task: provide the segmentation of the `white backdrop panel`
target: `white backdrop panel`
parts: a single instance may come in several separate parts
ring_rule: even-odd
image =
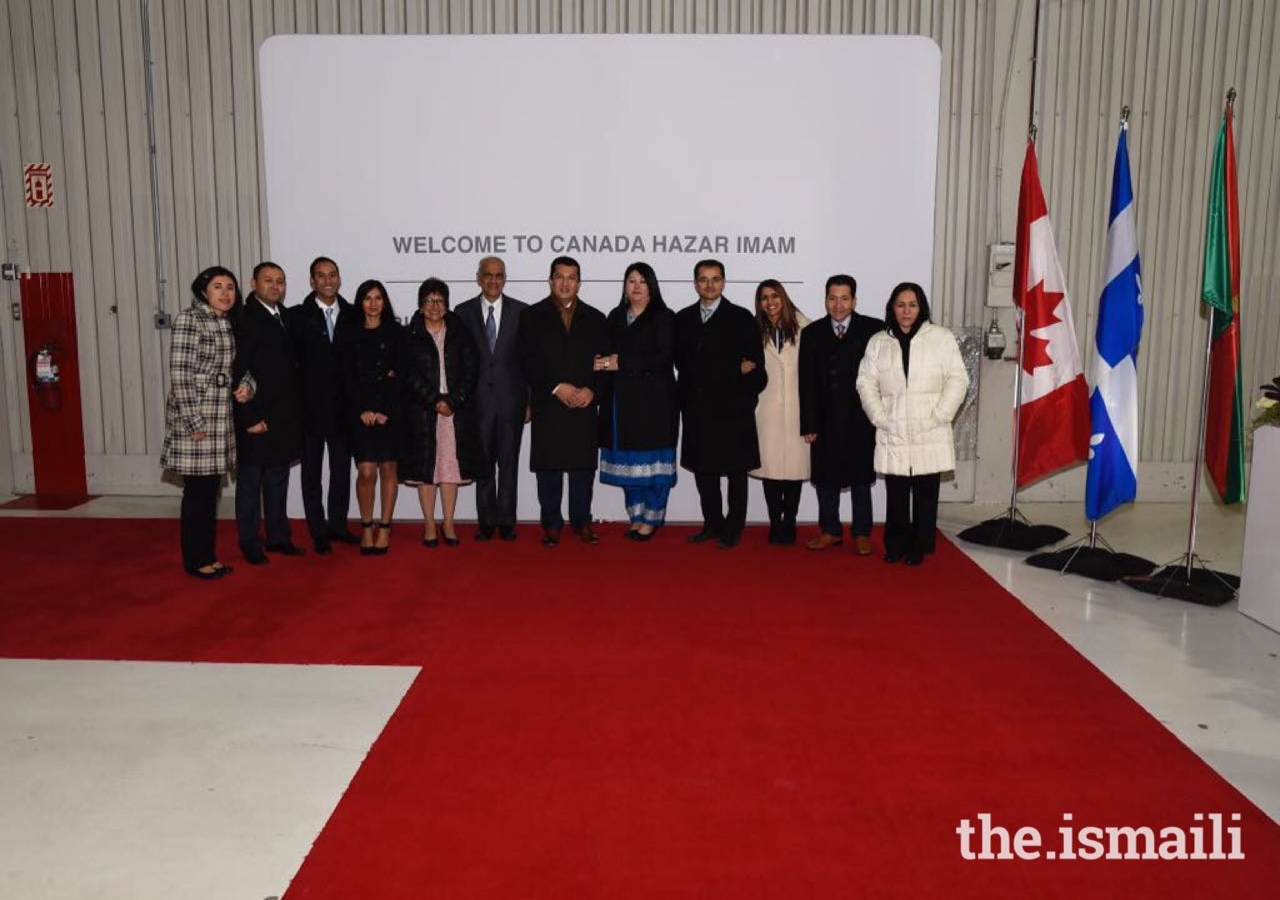
[[[694,301],[692,265],[710,255],[727,263],[727,297],[749,307],[757,281],[777,277],[811,318],[822,314],[822,282],[836,271],[856,276],[863,312],[879,317],[891,286],[906,279],[930,286],[941,56],[935,42],[923,37],[690,35],[290,36],[270,37],[261,49],[261,87],[271,256],[289,273],[292,303],[307,293],[307,263],[321,253],[339,260],[347,295],[366,277],[386,281],[401,319],[413,312],[417,283],[430,274],[450,282],[455,303],[476,293],[474,274],[479,257],[494,251],[508,263],[508,293],[533,303],[545,296],[548,263],[563,252],[582,262],[583,300],[605,311],[619,302],[622,270],[634,259],[653,263],[674,309]],[[700,519],[692,478],[683,478],[671,497],[669,519]],[[597,517],[622,518],[621,493],[606,489],[596,501]],[[538,518],[533,478],[521,480],[520,517]],[[463,491],[458,515],[474,517],[472,493]],[[763,518],[763,499],[753,490],[752,518]],[[807,491],[801,514],[811,516],[816,505]],[[301,512],[295,478],[290,514]],[[407,496],[400,512],[417,513]]]

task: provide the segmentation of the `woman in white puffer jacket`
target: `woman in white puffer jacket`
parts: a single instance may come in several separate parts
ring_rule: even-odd
[[[906,281],[894,288],[886,308],[886,330],[871,338],[859,368],[856,388],[865,413],[876,429],[875,470],[885,477],[887,501],[884,561],[920,565],[925,554],[934,552],[940,473],[955,468],[952,422],[964,400],[969,380],[957,343],[950,330],[929,323],[929,306],[922,287]]]

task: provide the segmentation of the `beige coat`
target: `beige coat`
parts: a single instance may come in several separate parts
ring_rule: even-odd
[[[969,380],[957,343],[950,330],[925,322],[910,343],[910,379],[903,373],[902,352],[898,340],[888,332],[879,333],[870,340],[858,372],[857,389],[864,411],[877,430],[874,461],[876,472],[889,475],[918,475],[954,470],[955,462],[952,423],[965,397]]]
[[[760,394],[755,411],[761,466],[750,472],[753,477],[780,480],[807,480],[810,475],[810,448],[800,435],[799,373],[798,368],[800,334],[798,330],[795,343],[786,342],[780,352],[770,342],[764,345],[765,368],[768,380],[765,390]],[[802,329],[810,321],[797,312],[798,329]]]

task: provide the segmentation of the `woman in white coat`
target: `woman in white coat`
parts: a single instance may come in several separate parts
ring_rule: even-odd
[[[934,550],[940,473],[955,468],[952,422],[964,400],[969,380],[956,340],[949,330],[929,323],[929,306],[922,287],[906,281],[894,288],[886,308],[886,330],[871,338],[861,363],[857,380],[858,396],[869,419],[876,428],[875,469],[885,477],[887,500],[884,561],[919,565]]]
[[[796,518],[803,483],[810,476],[810,449],[801,435],[798,362],[801,331],[809,321],[795,307],[782,284],[773,278],[758,284],[755,295],[756,321],[763,344],[767,386],[759,396],[755,411],[761,466],[748,474],[761,479],[770,521],[769,543],[787,545],[796,543]]]

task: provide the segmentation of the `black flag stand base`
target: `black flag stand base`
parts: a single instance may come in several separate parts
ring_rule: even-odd
[[[1032,524],[1012,505],[1006,513],[973,525],[957,534],[960,539],[973,544],[1022,551],[1032,551],[1058,542],[1068,536],[1069,532],[1056,526]]]
[[[1040,568],[1056,570],[1063,574],[1072,573],[1100,581],[1115,582],[1127,577],[1148,575],[1157,565],[1152,561],[1142,557],[1117,551],[1094,530],[1089,536],[1081,538],[1064,548],[1055,551],[1033,554],[1024,561],[1029,565]]]
[[[1208,568],[1199,556],[1193,553],[1162,567],[1155,573],[1145,576],[1132,576],[1121,579],[1126,585],[1145,593],[1215,607],[1223,605],[1236,597],[1240,583],[1240,577]]]

